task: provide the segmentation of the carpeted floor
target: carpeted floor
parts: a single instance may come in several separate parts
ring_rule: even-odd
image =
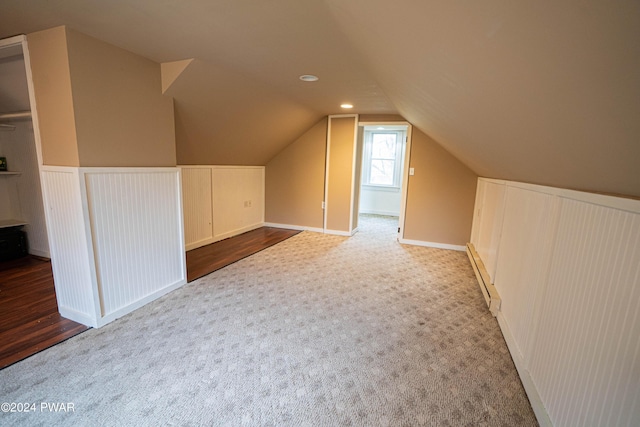
[[[259,253],[202,278],[102,328],[92,330],[0,371],[0,402],[16,402],[15,410],[28,404],[32,412],[0,412],[0,426],[102,425],[109,426],[129,425],[330,426],[447,426],[524,426],[537,424],[496,321],[487,310],[465,253],[397,244],[394,218],[361,216],[360,232],[351,238],[304,232]],[[67,412],[54,411],[46,404],[66,403]]]

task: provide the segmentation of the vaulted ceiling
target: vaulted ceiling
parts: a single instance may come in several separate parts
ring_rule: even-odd
[[[212,159],[247,164],[263,163],[323,115],[341,113],[339,103],[350,101],[356,113],[398,113],[432,137],[479,175],[640,197],[640,1],[585,0],[578,2],[540,1],[521,2],[488,0],[482,2],[410,0],[220,0],[176,1],[140,0],[4,0],[0,6],[0,38],[64,25],[162,63],[191,58],[197,59],[168,92],[176,101],[177,137],[190,142],[186,150],[212,144]],[[212,120],[211,115],[219,116],[228,104],[235,120]],[[254,129],[233,140],[239,121]],[[297,79],[300,74],[316,74],[321,80],[308,84]]]

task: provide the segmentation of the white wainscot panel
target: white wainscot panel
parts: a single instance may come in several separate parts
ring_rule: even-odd
[[[212,171],[211,167],[186,167],[181,167],[182,179],[183,204],[185,239],[186,250],[196,248],[213,242],[213,223],[212,200]]]
[[[84,169],[88,210],[94,246],[98,284],[102,305],[102,313],[105,323],[130,311],[185,283],[186,275],[181,205],[180,174],[178,169],[162,170],[152,168],[148,169],[107,171]]]
[[[85,230],[79,177],[77,168],[45,167],[42,172],[42,179],[46,218],[48,227],[49,243],[58,307],[62,316],[89,326],[97,326],[99,305],[95,284],[95,273],[93,269],[93,255],[90,241]]]
[[[515,341],[520,358],[527,363],[531,353],[536,321],[539,317],[540,306],[550,259],[550,246],[553,240],[553,210],[555,206],[554,199],[551,195],[507,186],[506,192],[500,249],[496,269],[495,284],[502,301],[502,316],[507,323]]]
[[[481,195],[480,206],[475,209],[480,209],[479,215],[474,222],[474,228],[473,233],[478,241],[472,241],[478,254],[479,254],[490,277],[493,283],[495,280],[495,275],[503,213],[505,189],[505,184],[486,181],[479,181],[479,190]]]
[[[219,240],[229,237],[260,227],[264,225],[264,167],[234,167],[214,166],[213,171],[213,221],[214,239]]]
[[[531,375],[554,425],[560,426],[581,425],[637,426],[640,419],[640,290],[640,212],[631,212],[581,201],[562,198],[555,242],[530,368]]]

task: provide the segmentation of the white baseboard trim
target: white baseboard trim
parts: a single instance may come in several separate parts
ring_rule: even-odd
[[[359,231],[357,227],[350,233],[346,231],[336,230],[332,230],[320,228],[303,226],[277,223],[266,222],[263,226],[270,227],[288,229],[314,232],[332,235],[344,236],[348,237],[352,236]]]
[[[195,242],[191,242],[191,243],[185,245],[185,251],[189,251],[215,242],[214,238],[210,236],[210,238],[200,240]]]
[[[326,229],[322,232],[325,234],[341,236],[350,237],[354,235],[358,230],[358,227],[351,232],[338,230],[332,230]]]
[[[47,252],[38,250],[30,249],[29,252],[29,254],[43,258],[47,258],[50,259],[51,257],[50,252]]]
[[[99,328],[125,315],[130,313],[152,301],[182,286],[187,283],[186,278],[177,281],[151,294],[113,312],[103,317],[96,319],[86,313],[82,313],[70,308],[62,306],[59,307],[59,312],[61,316],[89,327]]]
[[[84,325],[91,327],[97,327],[97,321],[91,316],[85,313],[80,312],[71,308],[60,306],[59,305],[58,310],[61,316],[65,318]]]
[[[531,376],[526,368],[526,364],[523,357],[518,349],[514,338],[510,331],[508,324],[501,312],[498,312],[497,319],[502,332],[522,383],[531,404],[533,410],[538,422],[541,427],[553,427],[553,424],[548,414]]]
[[[430,242],[414,240],[406,239],[399,239],[399,243],[404,244],[442,249],[459,251],[466,252],[466,246],[462,245],[454,245],[434,242]]]
[[[324,231],[322,228],[294,225],[266,222],[264,224],[265,227],[269,227],[287,229],[305,231],[315,232],[319,233],[323,233]]]
[[[264,222],[259,223],[248,226],[208,238],[193,242],[185,244],[185,251],[188,251],[204,246],[223,240],[227,238],[236,236],[243,233],[257,229],[266,225]]]
[[[398,212],[391,211],[387,211],[371,210],[362,209],[358,212],[361,214],[365,214],[376,215],[386,216],[399,217],[400,213]]]
[[[215,242],[231,237],[233,237],[243,233],[257,229],[265,225],[264,221],[263,222],[257,223],[224,233],[218,235],[214,235],[213,240]]]
[[[130,313],[139,308],[182,286],[187,283],[186,278],[183,278],[151,294],[113,312],[108,314],[103,317],[98,319],[96,328],[101,327],[125,315]]]

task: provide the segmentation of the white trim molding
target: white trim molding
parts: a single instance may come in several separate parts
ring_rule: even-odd
[[[541,427],[552,427],[553,425],[533,380],[530,373],[526,368],[526,364],[523,356],[518,349],[515,339],[502,313],[498,312],[496,317],[504,337],[520,378],[537,420]]]
[[[413,240],[400,238],[398,239],[399,243],[403,244],[441,249],[458,251],[462,251],[462,252],[466,251],[466,246],[462,245],[456,245],[432,242]]]
[[[325,229],[323,234],[342,236],[346,237],[350,237],[354,235],[358,232],[358,228],[356,227],[355,229],[350,232],[346,231],[336,230]]]
[[[287,229],[301,231],[306,231],[320,233],[324,233],[324,230],[321,228],[295,225],[285,224],[267,222],[263,224],[266,227],[270,227],[283,229]]]

